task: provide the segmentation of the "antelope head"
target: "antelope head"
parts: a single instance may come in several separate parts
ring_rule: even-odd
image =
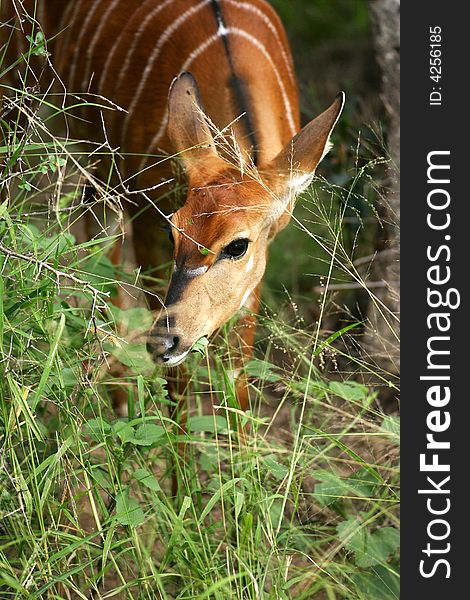
[[[317,166],[329,149],[329,137],[343,107],[344,95],[339,94],[330,107],[301,130],[273,160],[256,168],[240,169],[221,157],[217,149],[210,125],[201,108],[197,84],[189,73],[184,73],[173,81],[169,96],[168,133],[174,148],[181,156],[188,183],[188,195],[183,207],[171,216],[174,250],[174,268],[163,308],[150,331],[147,347],[155,361],[170,367],[182,362],[199,339],[214,332],[244,306],[249,309],[250,296],[262,279],[266,265],[268,244],[289,220],[296,194],[306,188],[313,178]]]

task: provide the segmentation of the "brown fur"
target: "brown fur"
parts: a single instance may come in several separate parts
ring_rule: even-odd
[[[292,138],[299,128],[298,95],[287,38],[277,15],[264,0],[218,0],[225,28],[234,28],[244,34],[215,35],[221,30],[212,1],[176,0],[166,5],[162,0],[118,0],[110,13],[111,0],[39,0],[40,15],[47,37],[51,39],[64,29],[49,45],[55,67],[67,90],[91,98],[104,96],[123,109],[102,112],[110,145],[119,148],[123,158],[120,169],[132,188],[149,188],[172,174],[169,160],[159,165],[160,157],[141,158],[146,153],[157,155],[179,153],[187,177],[188,193],[184,206],[172,216],[175,270],[170,291],[180,282],[176,300],[163,308],[152,331],[150,349],[155,359],[166,363],[169,335],[179,343],[173,354],[187,353],[200,336],[209,335],[238,311],[242,303],[256,313],[269,243],[287,223],[301,182],[308,181],[323,155],[330,134],[342,108],[343,98],[337,98],[331,107]],[[133,222],[136,260],[144,268],[157,266],[166,260],[158,213],[142,203],[129,209],[132,217],[145,207],[145,214]],[[89,107],[76,112],[81,120],[68,120],[74,135],[102,142],[99,112]],[[250,240],[247,254],[237,260],[222,257],[221,251],[239,236]],[[241,336],[245,354],[250,356],[256,323],[251,315],[244,315]],[[188,57],[213,36],[214,40],[189,65],[193,77],[184,75],[176,79],[167,98],[171,83],[188,62]],[[241,379],[237,389],[243,410],[247,405],[246,380]],[[156,145],[151,143],[169,111],[168,126]],[[239,95],[242,89],[248,115],[240,117]],[[233,135],[239,148],[233,157],[226,140]],[[152,67],[148,62],[160,43],[162,48]],[[195,13],[177,27],[178,20],[187,10]],[[171,212],[169,201],[159,203],[163,211]],[[215,134],[230,125],[224,140]],[[165,317],[174,324],[165,328],[160,325]],[[33,0],[25,0],[26,9],[33,7]],[[159,11],[155,18],[148,19],[152,11]],[[233,85],[234,73],[240,86]],[[250,160],[256,156],[257,169]],[[254,156],[253,139],[258,145]],[[251,122],[255,131],[247,131]],[[172,30],[164,44],[164,36]]]

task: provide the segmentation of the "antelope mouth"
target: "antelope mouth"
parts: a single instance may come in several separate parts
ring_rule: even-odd
[[[168,368],[177,366],[184,362],[184,361],[190,352],[192,350],[190,349],[182,353],[175,355],[164,355],[162,358],[162,365]]]
[[[150,330],[147,336],[147,341],[146,348],[151,357],[153,362],[166,368],[173,368],[183,363],[191,352],[196,353],[205,354],[205,349],[209,343],[207,335],[200,337],[194,342],[189,345],[181,334],[175,335],[179,332],[172,331],[161,333],[158,327]]]
[[[204,348],[207,346],[208,342],[207,336],[203,336],[192,344],[189,349],[186,350],[177,354],[173,354],[167,353],[160,357],[159,361],[163,366],[168,368],[175,367],[183,363],[186,359],[190,353],[204,353]]]

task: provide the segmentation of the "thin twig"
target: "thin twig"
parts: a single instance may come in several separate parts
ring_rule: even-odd
[[[354,266],[358,266],[369,263],[374,259],[375,260],[386,258],[391,255],[396,254],[398,257],[398,253],[397,249],[384,249],[384,250],[359,258],[353,261]]]
[[[324,293],[327,291],[348,290],[363,289],[372,289],[383,288],[398,285],[399,282],[395,281],[391,281],[387,282],[383,281],[371,281],[369,282],[355,282],[335,284],[330,284],[326,287],[327,286],[315,286],[312,290],[316,293]]]
[[[93,294],[95,298],[101,295],[104,296],[109,297],[110,293],[99,290],[86,281],[79,278],[72,274],[57,269],[53,267],[48,263],[34,256],[23,254],[7,248],[0,241],[0,252],[1,252],[8,256],[14,257],[32,264],[38,265],[39,269],[44,269],[54,274],[57,279],[63,278],[68,279],[79,285],[80,285],[87,289]]]

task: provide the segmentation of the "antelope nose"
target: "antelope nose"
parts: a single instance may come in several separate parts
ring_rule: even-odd
[[[164,362],[168,362],[177,349],[179,344],[180,338],[172,333],[159,334],[151,333],[147,340],[147,350],[151,355],[153,359]]]

